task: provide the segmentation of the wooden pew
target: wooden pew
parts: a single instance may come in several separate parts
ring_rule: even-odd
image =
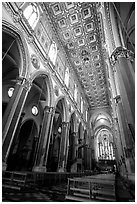
[[[89,200],[93,202],[93,200],[96,201],[100,200],[101,201],[115,201],[115,176],[103,176],[97,175],[95,176],[90,176],[79,178],[68,179],[68,187],[67,192],[66,199],[71,200],[75,199],[74,200],[87,202],[87,200]]]
[[[12,189],[21,190],[21,188],[24,188],[26,183],[27,175],[26,173],[19,172],[15,172],[5,171],[3,175],[2,182],[2,187],[4,188],[8,188]]]

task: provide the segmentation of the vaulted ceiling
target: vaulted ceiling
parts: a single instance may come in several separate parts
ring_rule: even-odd
[[[44,5],[55,29],[59,39],[78,78],[83,88],[85,94],[89,103],[90,107],[94,108],[95,107],[101,107],[109,105],[109,101],[107,84],[105,71],[106,69],[104,61],[104,55],[105,51],[102,45],[105,43],[104,32],[102,20],[102,15],[99,10],[102,3],[80,2],[45,2]]]

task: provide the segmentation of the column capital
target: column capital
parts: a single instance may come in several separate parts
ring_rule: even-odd
[[[132,51],[127,49],[123,47],[117,47],[112,53],[110,57],[110,62],[113,67],[117,61],[120,57],[123,57],[128,59],[132,61],[134,61],[135,55]]]
[[[117,103],[121,102],[121,97],[122,96],[118,95],[114,98],[116,103],[119,104]]]
[[[27,91],[29,91],[31,89],[32,83],[30,80],[25,80],[25,82],[23,84],[23,88]]]
[[[44,107],[44,111],[50,114],[54,114],[55,110],[55,108],[54,107],[46,106]]]
[[[17,84],[21,86],[27,91],[29,91],[32,85],[32,81],[23,77],[18,77],[17,80]]]
[[[62,126],[65,127],[69,127],[70,122],[64,122],[66,121],[62,122]]]
[[[26,78],[20,76],[16,79],[17,83],[17,84],[22,85],[26,80]]]

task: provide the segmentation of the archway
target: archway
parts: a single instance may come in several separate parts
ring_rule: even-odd
[[[31,171],[34,165],[36,154],[38,138],[38,134],[37,127],[34,121],[32,120],[28,120],[22,124],[18,133],[16,131],[16,137],[15,137],[11,147],[9,156],[7,162],[7,170],[26,171]]]
[[[22,110],[21,116],[18,123],[15,134],[14,135],[14,139],[12,142],[12,147],[9,154],[8,159],[8,169],[15,169],[9,164],[11,163],[13,158],[12,155],[12,149],[16,149],[16,144],[17,138],[19,138],[21,134],[22,136],[23,132],[26,134],[26,132],[25,128],[29,130],[30,127],[36,127],[37,131],[33,129],[33,135],[37,135],[35,136],[34,137],[34,142],[32,142],[32,145],[35,146],[34,149],[37,149],[37,153],[35,150],[35,154],[34,156],[34,151],[31,155],[28,162],[24,162],[24,167],[22,166],[15,167],[16,170],[20,170],[21,171],[26,170],[31,171],[36,164],[37,155],[40,148],[44,147],[40,146],[37,145],[41,142],[43,144],[42,139],[40,135],[44,116],[44,110],[45,108],[48,104],[50,100],[49,91],[48,77],[45,75],[38,75],[34,80],[25,102],[24,106]],[[24,137],[24,140],[20,139],[19,139],[21,148],[21,150],[19,147],[18,151],[20,150],[22,153],[22,146],[23,144],[26,137]],[[27,121],[31,121],[36,125],[31,124],[32,122],[25,122]],[[27,138],[29,134],[30,134],[28,131],[27,136]],[[23,126],[21,125],[24,124]]]
[[[61,137],[62,127],[62,123],[64,119],[64,102],[62,98],[61,100],[59,100],[56,106],[55,113],[53,121],[52,130],[50,141],[48,156],[47,165],[47,171],[54,172],[56,172],[58,169],[59,155],[60,147]]]
[[[94,150],[94,160],[95,164],[94,168],[96,168],[99,170],[104,170],[108,169],[112,170],[114,163],[115,165],[115,161],[114,142],[114,136],[112,130],[112,120],[109,114],[105,112],[101,111],[92,116],[92,128],[94,136],[94,142],[93,146]]]

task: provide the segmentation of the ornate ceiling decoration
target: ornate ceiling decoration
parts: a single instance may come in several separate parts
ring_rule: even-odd
[[[109,104],[108,94],[105,73],[105,69],[104,56],[105,50],[102,49],[102,43],[105,42],[103,25],[102,20],[102,15],[99,11],[100,3],[64,2],[49,2],[44,4],[47,12],[50,18],[62,45],[63,45],[65,51],[69,59],[71,64],[75,71],[83,88],[88,100],[91,107],[97,107],[108,106]]]

